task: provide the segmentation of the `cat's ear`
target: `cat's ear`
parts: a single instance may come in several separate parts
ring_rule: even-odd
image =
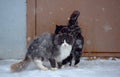
[[[73,12],[70,17],[70,19],[68,23],[70,25],[75,25],[75,22],[76,24],[79,16],[80,16],[80,12],[77,10],[73,11]]]
[[[55,26],[58,27],[58,25]]]
[[[57,25],[56,24],[55,32],[53,33],[58,34],[59,30],[59,26]]]

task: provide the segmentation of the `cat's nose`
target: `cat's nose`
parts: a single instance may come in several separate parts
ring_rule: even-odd
[[[67,44],[64,44],[64,47],[67,47]]]

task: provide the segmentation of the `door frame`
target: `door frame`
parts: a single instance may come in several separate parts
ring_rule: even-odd
[[[35,29],[36,31],[36,5],[35,7],[36,3],[36,0],[27,0],[27,38],[26,36],[27,40],[27,47],[29,45],[33,38],[34,39],[36,35]]]

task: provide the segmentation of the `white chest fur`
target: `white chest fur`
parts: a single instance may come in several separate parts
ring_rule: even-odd
[[[64,42],[61,46],[60,49],[59,53],[60,51],[60,54],[57,58],[58,63],[59,62],[63,60],[69,56],[71,52],[72,48],[72,45],[69,45],[68,42],[67,44],[65,40]]]

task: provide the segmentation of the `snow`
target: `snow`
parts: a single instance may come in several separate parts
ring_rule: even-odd
[[[107,32],[113,29],[112,28],[110,25],[106,25],[103,27],[105,32]]]
[[[0,60],[0,77],[120,77],[120,59],[112,60],[113,59],[105,60],[100,59],[89,61],[84,58],[82,58],[81,63],[80,61],[79,67],[75,67],[73,66],[69,67],[67,66],[61,69],[59,69],[55,71],[50,70],[46,71],[39,70],[35,65],[31,63],[28,68],[20,72],[12,73],[10,70],[10,65],[14,63],[19,62],[19,60]]]

